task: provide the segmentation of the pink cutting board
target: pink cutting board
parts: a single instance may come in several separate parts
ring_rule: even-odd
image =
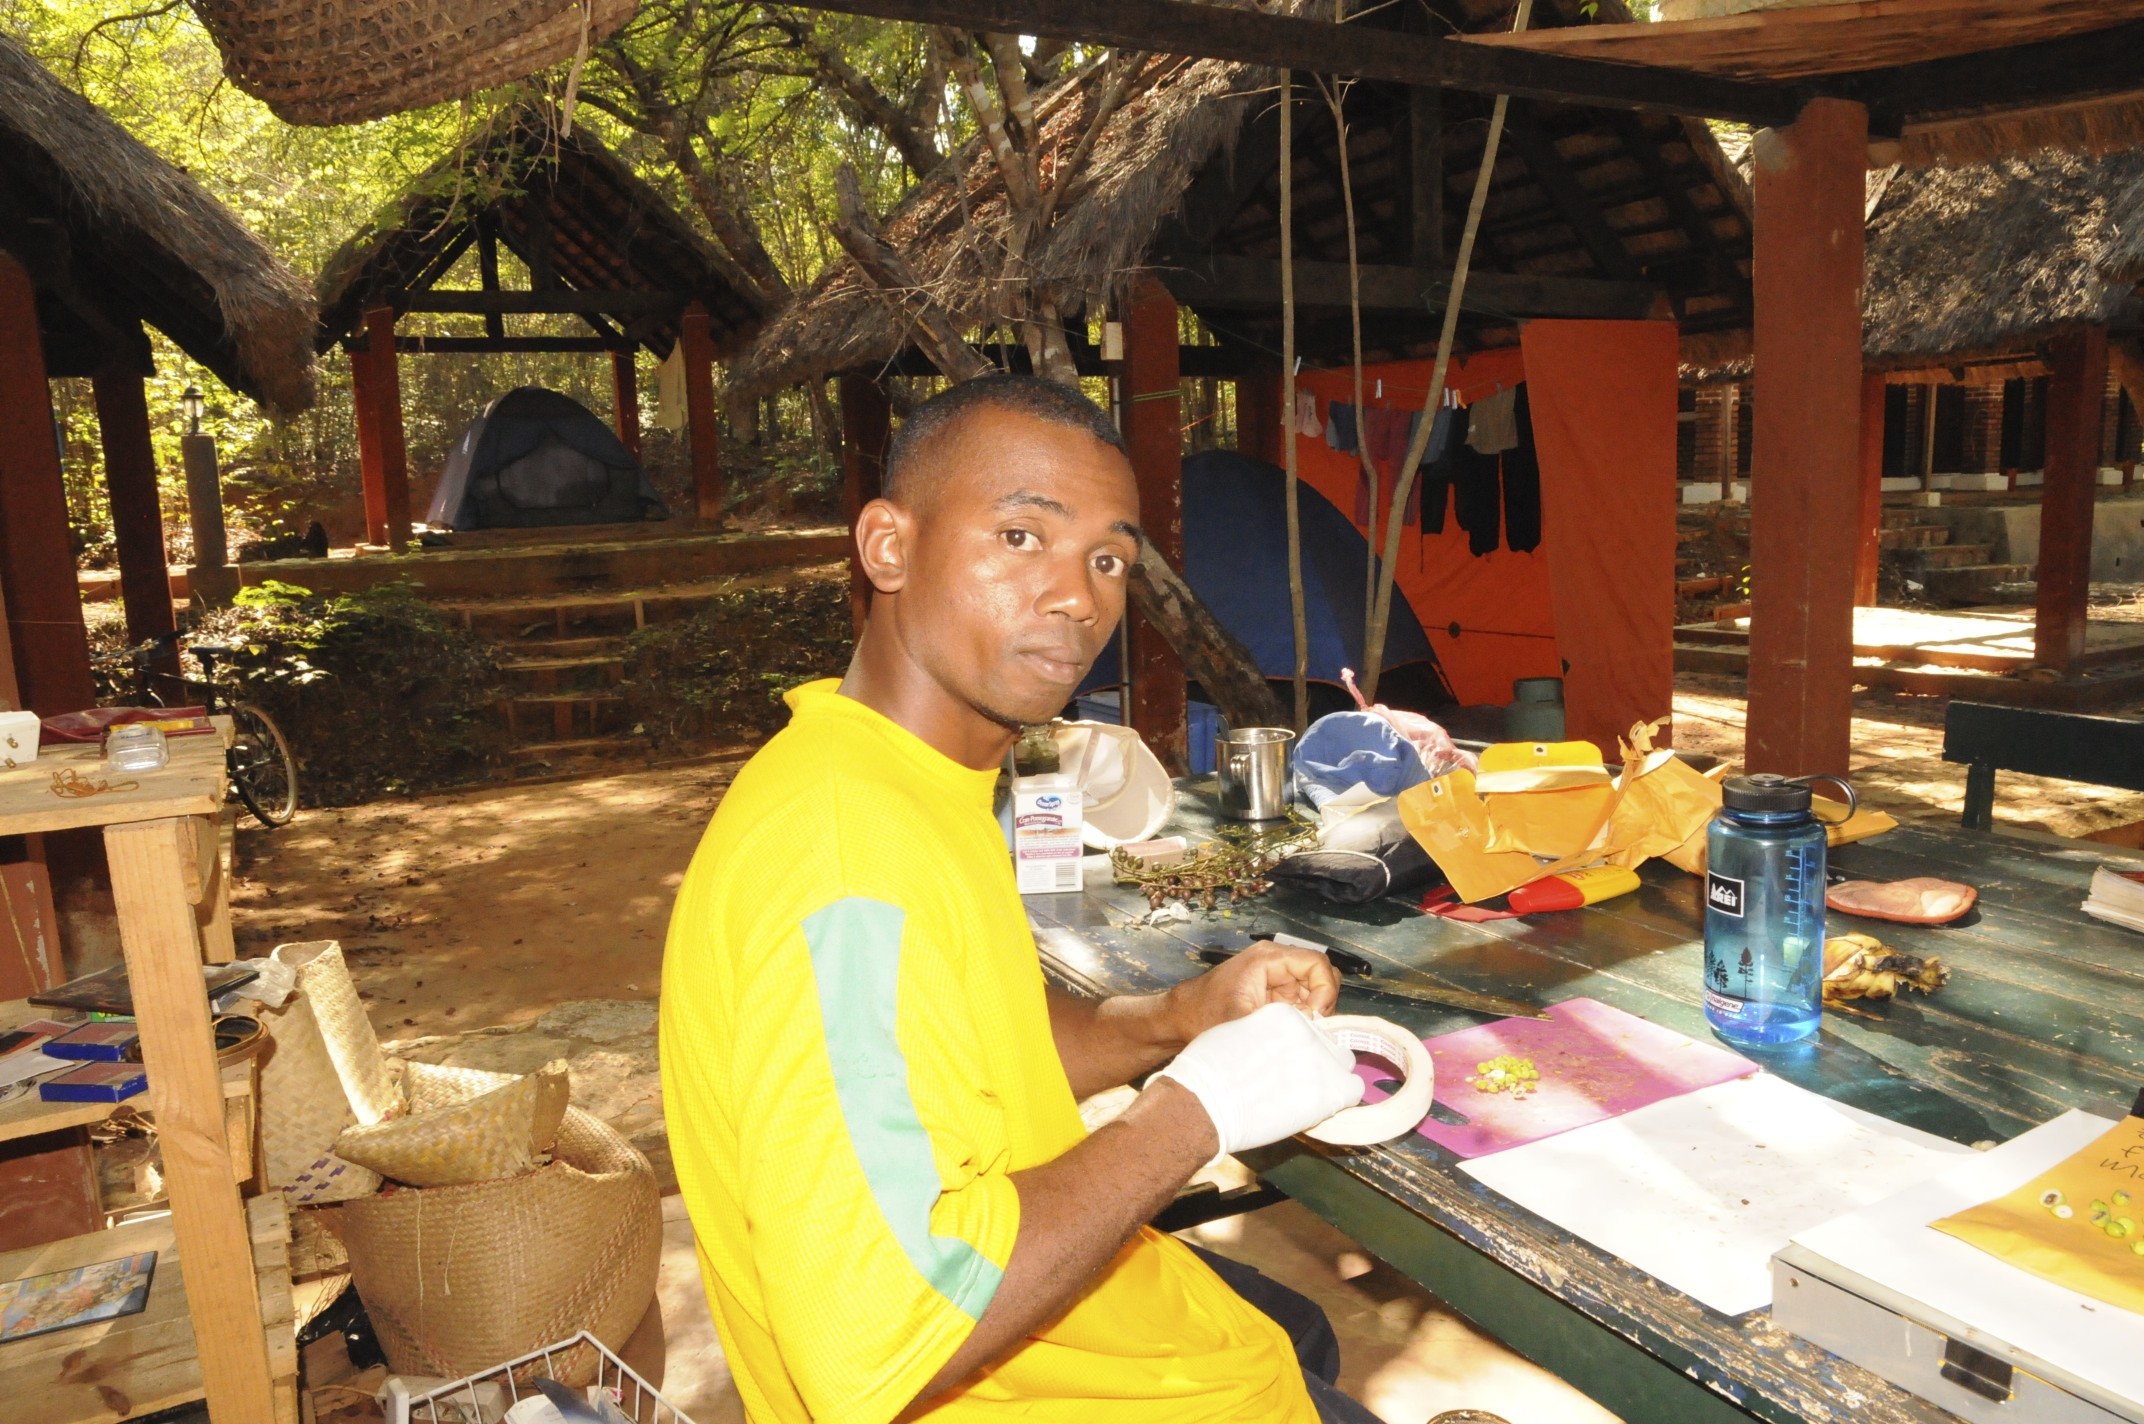
[[[1416,1131],[1464,1158],[1478,1157],[1534,1142],[1659,1101],[1754,1073],[1759,1065],[1713,1044],[1701,1042],[1595,1000],[1582,998],[1551,1005],[1548,1019],[1509,1018],[1423,1040],[1436,1066],[1434,1099],[1471,1119],[1463,1127],[1426,1118]],[[1523,1099],[1479,1092],[1468,1085],[1479,1063],[1501,1055],[1530,1058],[1541,1073],[1536,1092]],[[1392,1075],[1371,1066],[1357,1067],[1368,1084]],[[1390,1095],[1371,1086],[1364,1101],[1376,1102]]]

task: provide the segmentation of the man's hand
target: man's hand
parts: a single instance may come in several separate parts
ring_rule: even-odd
[[[1222,1153],[1232,1153],[1281,1141],[1362,1100],[1365,1083],[1354,1071],[1354,1055],[1326,1036],[1309,1016],[1291,1004],[1272,1002],[1249,1015],[1208,1029],[1155,1076],[1155,1081],[1172,1080],[1193,1092],[1210,1118]]]
[[[1182,1041],[1188,1043],[1212,1027],[1249,1015],[1270,1003],[1290,1004],[1316,1017],[1331,1013],[1337,1001],[1339,978],[1327,957],[1317,951],[1262,940],[1198,977],[1178,984],[1167,993],[1168,1010]]]

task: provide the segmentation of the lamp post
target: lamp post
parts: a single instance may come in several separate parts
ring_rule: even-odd
[[[227,601],[237,588],[235,571],[228,568],[228,551],[220,489],[220,475],[214,438],[200,431],[206,401],[198,387],[189,383],[179,399],[187,427],[181,441],[195,559],[189,571],[189,591],[204,602],[214,604]]]

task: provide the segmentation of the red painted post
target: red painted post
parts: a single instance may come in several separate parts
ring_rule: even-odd
[[[2035,624],[2035,660],[2040,666],[2073,671],[2084,649],[2101,435],[2101,404],[2108,364],[2106,328],[2086,327],[2061,333],[2047,344],[2046,459],[2042,493]]]
[[[0,250],[0,578],[22,706],[46,716],[84,708],[94,703],[88,649],[34,291],[29,275],[12,256]]]
[[[882,379],[848,372],[837,378],[843,441],[843,513],[852,530],[864,505],[879,497],[883,489],[884,465],[891,434],[891,408],[889,394]],[[850,559],[850,591],[853,629],[860,635],[869,612],[872,589],[852,544]]]
[[[1123,432],[1139,488],[1142,527],[1157,552],[1180,571],[1183,559],[1181,468],[1181,423],[1178,307],[1159,280],[1144,275],[1133,289],[1125,316],[1120,404]],[[1186,678],[1182,663],[1161,633],[1134,610],[1129,610],[1128,720],[1174,776],[1187,772]]]
[[[1754,274],[1750,681],[1745,762],[1750,771],[1845,774],[1849,768],[1852,707],[1852,618],[1857,564],[1834,532],[1857,530],[1861,511],[1863,180],[1867,159],[1867,112],[1861,104],[1828,98],[1813,100],[1792,126],[1761,136],[1754,155]]]
[[[348,349],[351,372],[353,412],[358,440],[361,483],[364,507],[365,531],[362,542],[379,543],[388,522],[376,388],[368,347]]]
[[[620,441],[637,460],[641,457],[641,436],[635,348],[611,351],[614,404],[614,424]]]
[[[1882,468],[1885,430],[1886,382],[1881,372],[1865,372],[1862,379],[1860,430],[1860,517],[1856,526],[1860,534],[1856,570],[1854,603],[1858,607],[1876,606],[1878,594],[1882,517]]]
[[[720,464],[713,381],[713,346],[709,313],[696,301],[688,307],[681,321],[681,341],[684,352],[688,423],[688,437],[699,525],[711,529],[719,527],[723,519],[724,491]]]
[[[403,410],[399,386],[398,358],[394,342],[395,311],[389,306],[377,306],[365,312],[377,435],[380,453],[380,484],[383,502],[383,528],[373,531],[373,542],[386,544],[392,552],[403,552],[410,534],[411,514]]]
[[[120,573],[120,582],[129,642],[138,643],[173,632],[176,628],[153,445],[142,376],[115,369],[95,375],[92,385],[99,425]],[[180,672],[175,648],[157,661],[157,670],[172,675]]]

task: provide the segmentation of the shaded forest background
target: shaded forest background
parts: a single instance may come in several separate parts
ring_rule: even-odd
[[[828,235],[836,171],[853,165],[870,206],[881,212],[972,127],[937,40],[914,28],[749,5],[651,0],[624,31],[594,50],[580,79],[576,125],[585,125],[731,255],[776,305],[839,252]],[[502,109],[531,101],[556,104],[566,82],[563,68],[456,103],[350,127],[291,127],[225,81],[216,47],[183,3],[118,14],[99,0],[0,0],[0,28],[163,157],[187,171],[310,282],[333,252]],[[154,333],[158,374],[149,387],[174,558],[190,554],[178,457],[181,394],[190,383],[206,394],[205,430],[217,437],[237,539],[298,532],[314,517],[342,535],[358,528],[358,457],[347,360],[335,351],[322,359],[319,403],[299,418],[275,424]],[[607,418],[611,399],[607,356],[555,355],[411,356],[401,366],[411,472],[425,484],[462,428],[495,396],[521,383],[563,390]],[[827,393],[797,390],[748,412],[726,411],[725,460],[746,523],[824,512],[838,468]],[[109,518],[88,381],[55,381],[72,518],[83,565],[111,563]],[[672,497],[686,487],[680,438],[652,426],[646,431],[647,463]],[[575,335],[570,317],[508,317],[510,331]],[[412,317],[404,330],[453,334],[467,318]],[[654,391],[653,359],[641,352],[642,391]],[[450,276],[448,285],[476,285],[474,272]],[[526,280],[505,253],[508,284]]]

